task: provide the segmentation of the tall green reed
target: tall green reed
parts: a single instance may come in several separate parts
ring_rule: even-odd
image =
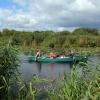
[[[79,70],[78,66],[76,67],[74,66],[71,71],[71,74],[68,76],[65,75],[60,81],[60,87],[57,89],[56,90],[54,89],[50,91],[48,91],[48,100],[99,100],[100,96],[100,80],[97,79],[100,78],[100,70],[95,70],[95,73],[93,69],[93,71],[88,68],[89,66],[85,64],[83,64],[85,65],[81,67],[83,67],[82,73],[79,73],[77,69],[78,68]]]
[[[16,49],[14,48],[9,44],[5,45],[0,46],[0,88],[1,86],[0,93],[0,98],[3,99],[1,98],[5,99],[7,95],[8,90],[10,87],[8,86],[12,83],[10,79],[16,76],[16,73],[18,69],[19,63],[18,56],[17,58],[18,54],[18,53]]]

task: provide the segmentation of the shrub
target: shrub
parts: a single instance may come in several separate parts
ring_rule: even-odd
[[[4,97],[3,96],[4,94],[6,98],[6,93],[8,89],[10,83],[10,79],[15,76],[18,68],[19,62],[18,64],[18,59],[17,54],[18,56],[16,49],[14,48],[10,45],[5,45],[7,46],[1,46],[0,49],[0,89],[1,87],[0,92],[0,98]]]

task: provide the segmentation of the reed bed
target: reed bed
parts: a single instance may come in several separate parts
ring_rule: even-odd
[[[99,64],[96,71],[95,71],[90,68],[92,67],[90,67],[86,65],[84,66],[82,66],[82,72],[80,76],[77,70],[77,67],[75,66],[72,68],[71,73],[69,77],[65,75],[61,78],[60,83],[61,84],[59,88],[55,90],[48,91],[48,99],[46,100],[99,100],[100,98],[100,66]]]
[[[18,74],[18,65],[19,67],[18,53],[15,48],[14,48],[10,45],[5,45],[7,46],[2,46],[0,49],[0,100],[100,100],[100,64],[99,64],[94,68],[91,66],[85,63],[80,62],[78,65],[73,65],[73,67],[70,73],[69,74],[65,74],[62,76],[57,77],[59,78],[54,79],[42,78],[35,76],[33,77],[31,82],[27,83],[23,82],[21,78],[20,79],[20,74]],[[80,70],[82,71],[79,71]]]

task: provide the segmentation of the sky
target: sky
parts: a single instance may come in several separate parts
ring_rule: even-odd
[[[100,28],[100,0],[0,0],[0,29],[8,28],[11,29],[22,30],[26,31],[47,30],[61,31],[64,30],[72,30],[76,28],[83,27],[96,28]]]

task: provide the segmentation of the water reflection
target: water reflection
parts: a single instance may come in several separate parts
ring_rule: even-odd
[[[51,71],[54,71],[55,67],[54,63],[48,63],[51,69]]]
[[[28,81],[30,81],[33,76],[36,75],[43,77],[49,77],[47,76],[52,77],[58,77],[56,76],[61,75],[65,73],[70,73],[71,68],[72,64],[62,63],[28,63],[28,61],[23,61],[28,58],[28,56],[22,55],[21,58],[22,64],[21,62],[21,67],[19,69],[20,72],[22,77],[23,77],[23,80]]]
[[[31,80],[32,76],[34,75],[38,75],[44,77],[49,77],[47,76],[51,77],[49,76],[54,77],[55,77],[59,75],[61,75],[65,73],[70,73],[71,69],[73,65],[72,63],[67,64],[69,63],[32,63],[24,62],[24,59],[27,59],[27,56],[23,55],[21,58],[22,61],[21,66],[19,69],[20,72],[22,77],[23,77],[23,79],[28,81]],[[89,59],[93,61],[93,65],[96,61],[96,63],[99,63],[100,59],[100,56],[98,59],[97,57],[95,58],[94,59],[93,57]],[[92,62],[87,62],[90,63],[92,66]]]
[[[39,74],[41,74],[42,67],[41,63],[36,62],[38,63],[36,63],[37,69]]]
[[[73,66],[69,64],[57,63],[37,63],[39,62],[30,64],[30,71],[32,69],[34,69],[35,71],[36,72],[32,71],[34,72],[32,73],[37,73],[37,75],[42,76],[57,76],[57,75],[65,73],[70,72],[71,66]],[[34,66],[32,67],[31,66],[32,64]],[[25,67],[25,66],[24,65],[24,67]],[[35,69],[35,68],[36,68],[37,69]]]
[[[65,73],[69,73],[71,68],[69,64],[57,63],[30,63],[22,61],[21,66],[19,69],[20,72],[22,77],[23,77],[23,80],[27,80],[27,81],[31,80],[32,76],[35,75],[41,76],[44,77],[49,77],[47,76],[51,77],[49,76],[54,77],[55,77],[59,75],[60,73],[60,75]],[[22,60],[27,58],[27,56],[24,56],[22,59]]]

